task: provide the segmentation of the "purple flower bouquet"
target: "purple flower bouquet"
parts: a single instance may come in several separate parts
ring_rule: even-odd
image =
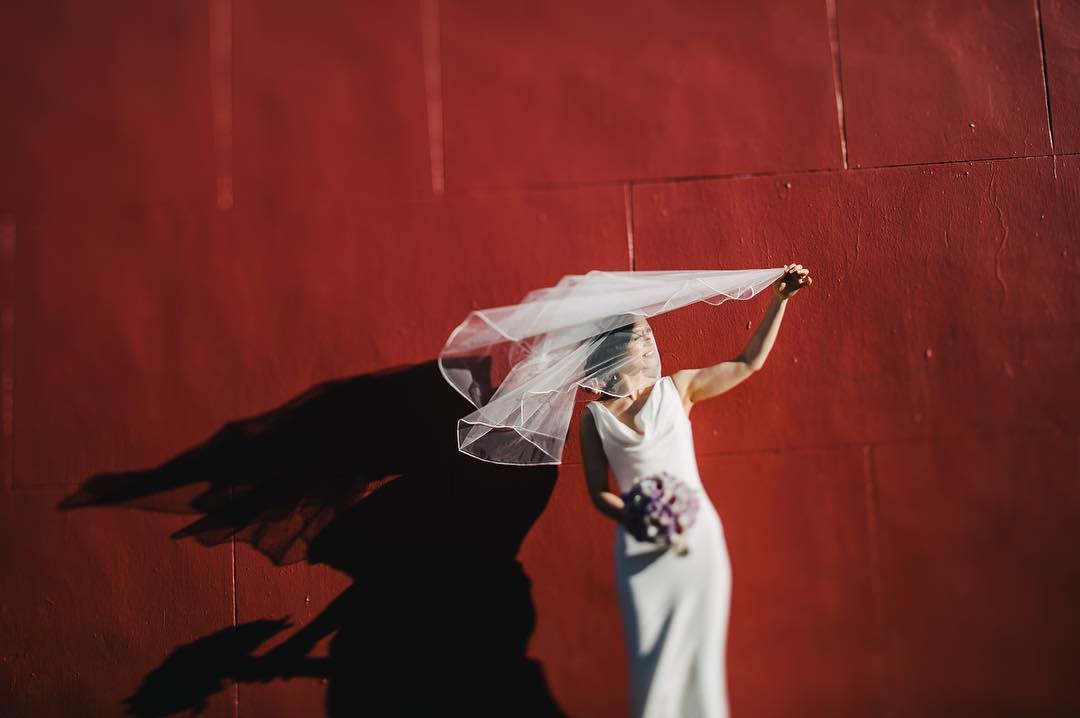
[[[624,525],[635,539],[674,547],[678,555],[685,555],[688,551],[684,534],[694,524],[699,506],[695,489],[682,480],[665,471],[653,475],[636,479],[632,488],[621,495],[624,505]]]

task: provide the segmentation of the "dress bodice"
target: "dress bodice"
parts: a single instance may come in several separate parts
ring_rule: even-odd
[[[594,417],[603,448],[621,494],[632,488],[635,479],[666,471],[684,481],[696,491],[700,500],[697,525],[692,528],[690,538],[701,530],[698,525],[719,523],[719,518],[702,485],[696,460],[691,423],[683,407],[681,396],[670,375],[659,379],[634,419],[640,433],[620,421],[604,406],[595,400],[587,404]],[[617,531],[617,554],[627,556],[656,551],[657,545],[636,540],[620,525]]]
[[[664,469],[694,486],[701,486],[695,454],[691,423],[683,407],[680,393],[670,376],[664,376],[656,382],[649,396],[635,417],[634,422],[641,431],[637,432],[618,419],[603,405],[595,401],[587,405],[592,412],[608,460],[620,491],[625,492],[631,488],[636,478],[654,474]]]

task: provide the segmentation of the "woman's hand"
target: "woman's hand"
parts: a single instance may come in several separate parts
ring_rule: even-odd
[[[593,495],[593,503],[599,511],[617,523],[625,526],[624,521],[626,506],[620,495],[608,490],[601,490]],[[598,469],[595,476],[602,476],[606,482],[606,473],[601,475]],[[604,472],[607,468],[605,464]]]
[[[812,284],[812,279],[809,275],[809,270],[800,264],[790,264],[785,266],[785,275],[777,281],[774,287],[776,294],[782,299],[787,299],[794,295],[802,288]]]

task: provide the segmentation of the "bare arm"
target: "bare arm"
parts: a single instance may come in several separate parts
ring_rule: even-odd
[[[788,298],[782,296],[778,293],[774,293],[767,309],[765,315],[738,358],[752,370],[756,371],[763,366],[774,344],[777,337]]]
[[[813,281],[808,275],[809,270],[796,263],[786,267],[787,272],[774,286],[774,292],[765,316],[738,357],[700,369],[688,369],[673,373],[673,380],[691,404],[722,394],[742,382],[763,366],[775,342],[787,302],[801,287],[810,285]]]
[[[609,518],[621,523],[624,504],[620,496],[608,491],[608,464],[591,411],[586,408],[582,413],[580,419],[580,442],[587,489],[594,506]]]

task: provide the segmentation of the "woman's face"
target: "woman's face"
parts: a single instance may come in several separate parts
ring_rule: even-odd
[[[633,335],[628,346],[627,351],[632,359],[630,366],[634,367],[636,373],[648,375],[654,373],[659,363],[659,353],[654,340],[652,330],[645,318],[638,318],[634,324]]]

